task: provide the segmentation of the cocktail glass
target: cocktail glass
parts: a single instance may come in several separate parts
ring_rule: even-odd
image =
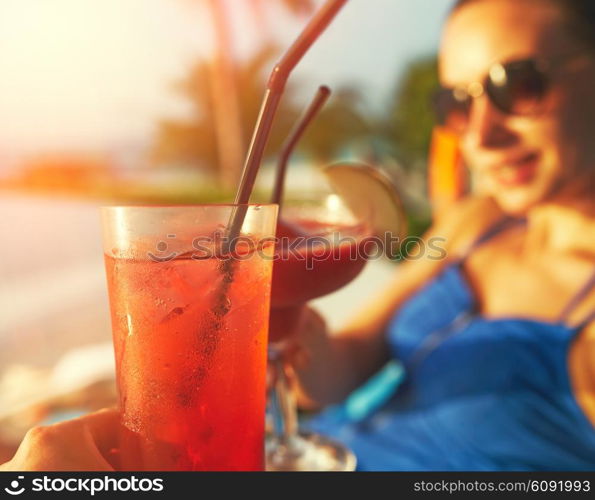
[[[107,207],[102,209],[105,259],[110,302],[122,428],[121,442],[117,457],[118,467],[123,470],[262,470],[264,465],[263,450],[265,410],[266,356],[272,266],[277,205],[249,205],[237,240],[231,253],[222,252],[229,222],[236,205],[210,205],[177,207]]]
[[[355,216],[336,194],[328,194],[319,199],[284,203],[282,215],[277,226],[277,248],[274,267],[271,306],[274,310],[272,321],[284,323],[272,325],[269,349],[269,361],[272,366],[272,388],[270,397],[273,431],[267,440],[267,470],[317,470],[348,471],[355,469],[355,456],[345,447],[322,436],[299,433],[291,367],[285,361],[285,350],[291,346],[291,336],[303,309],[308,301],[335,291],[352,281],[363,269],[366,262],[365,243],[370,235],[370,226],[365,218]]]

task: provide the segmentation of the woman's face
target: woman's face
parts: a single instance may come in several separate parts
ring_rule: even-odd
[[[469,123],[461,138],[461,148],[466,161],[475,174],[481,191],[492,195],[507,213],[522,213],[544,201],[573,196],[591,182],[595,172],[595,67],[585,51],[585,57],[570,59],[552,75],[551,84],[538,113],[528,116],[505,114],[493,105],[485,94],[475,98],[471,107]],[[485,0],[472,3],[455,12],[446,24],[440,56],[440,79],[445,87],[466,86],[474,82],[483,82],[491,66],[497,62],[576,53],[580,47],[567,32],[558,8],[546,2],[531,0]]]

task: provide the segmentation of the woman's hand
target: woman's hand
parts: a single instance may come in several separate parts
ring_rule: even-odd
[[[74,419],[47,426],[35,427],[28,431],[13,458],[0,466],[0,471],[111,471],[115,469],[108,461],[111,451],[116,448],[119,432],[119,412],[114,409],[106,409]]]
[[[301,314],[295,325],[293,334],[284,342],[283,358],[290,363],[294,372],[297,376],[295,389],[301,406],[313,409],[340,401],[349,391],[346,386],[350,388],[352,384],[350,380],[351,354],[351,347],[347,339],[330,335],[325,319],[314,309],[306,306],[301,309]]]

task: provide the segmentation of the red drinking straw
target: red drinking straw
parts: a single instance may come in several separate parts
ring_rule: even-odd
[[[271,203],[281,204],[284,188],[287,166],[295,147],[312,121],[316,116],[330,95],[330,88],[324,85],[319,87],[318,91],[307,109],[291,131],[284,144],[281,151],[277,166],[275,183],[273,193],[271,199]]]
[[[348,0],[328,0],[313,17],[300,35],[281,59],[275,66],[269,78],[265,94],[249,148],[235,202],[238,206],[234,210],[229,227],[227,242],[228,251],[232,251],[235,246],[234,242],[239,234],[246,214],[247,208],[263,155],[275,114],[286,83],[291,72],[299,62],[310,47],[315,42]]]

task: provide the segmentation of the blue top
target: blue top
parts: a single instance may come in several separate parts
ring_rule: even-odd
[[[403,364],[406,377],[386,404],[359,422],[336,418],[336,412],[328,412],[310,422],[311,429],[341,441],[355,452],[360,470],[595,470],[595,429],[579,407],[572,391],[567,366],[567,357],[571,342],[592,317],[574,328],[564,324],[566,316],[553,323],[518,317],[490,319],[478,315],[478,305],[458,261],[448,266],[401,307],[389,326],[388,341],[393,356]],[[519,220],[506,219],[487,231],[471,248],[481,244]],[[590,291],[595,283],[595,274],[565,309],[565,315]]]

